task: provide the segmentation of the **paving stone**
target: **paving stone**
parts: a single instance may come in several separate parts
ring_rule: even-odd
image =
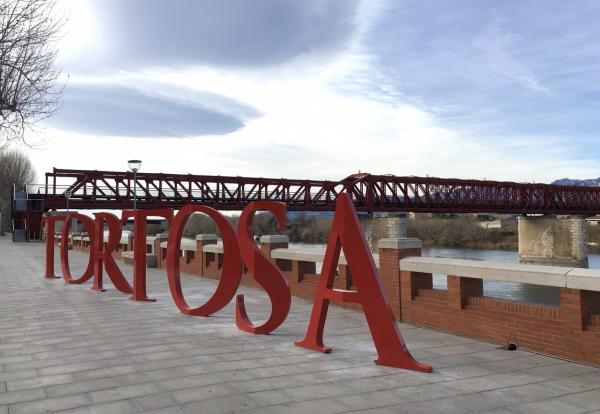
[[[579,406],[588,410],[600,410],[600,390],[594,390],[585,392],[563,396],[558,398],[561,401]]]
[[[546,414],[550,413],[571,414],[577,414],[589,411],[580,406],[556,399],[548,399],[550,400],[539,401],[516,405],[509,406],[508,409],[519,413],[530,414]]]
[[[115,387],[115,381],[111,378],[102,378],[94,380],[73,382],[73,383],[45,387],[45,391],[48,396],[52,397],[89,392]]]
[[[210,386],[188,388],[186,389],[174,391],[170,393],[171,397],[179,404],[183,404],[196,401],[218,398],[219,397],[232,396],[243,393],[240,388],[232,384],[215,384]]]
[[[143,412],[146,414],[185,414],[184,410],[177,406],[170,406],[172,407],[167,407],[154,410],[146,411]]]
[[[73,373],[72,376],[78,380],[85,380],[101,378],[114,377],[131,373],[135,373],[135,367],[128,365],[121,366],[95,369],[82,371]]]
[[[129,385],[91,392],[90,395],[92,402],[97,403],[127,399],[161,392],[156,384],[152,383],[142,383],[144,384]]]
[[[83,406],[88,405],[90,402],[86,395],[71,395],[73,396],[68,396],[53,398],[47,398],[40,400],[13,404],[9,406],[9,412],[12,414],[28,414],[47,413]]]
[[[156,410],[168,407],[174,406],[178,403],[167,393],[162,393],[160,394],[156,394],[133,398],[134,403],[144,411],[151,410]]]
[[[349,409],[344,405],[336,401],[329,399],[321,399],[319,400],[314,400],[297,402],[264,407],[254,412],[262,412],[270,414],[303,414],[308,413],[331,414],[345,412]]]
[[[59,374],[72,373],[89,370],[101,367],[97,361],[87,361],[89,362],[84,362],[64,364],[56,365],[43,368],[39,369],[40,375],[55,375]]]
[[[200,401],[182,406],[184,412],[189,414],[206,413],[212,413],[216,414],[225,413],[229,413],[246,410],[259,406],[260,404],[249,397],[244,395],[233,396]],[[305,411],[302,413],[307,413],[311,411]],[[262,411],[266,413],[270,411]],[[289,411],[287,412],[291,413],[294,411]]]
[[[42,399],[46,397],[43,388],[34,388],[32,389],[21,390],[15,391],[11,391],[0,393],[0,405],[11,404],[27,401]]]
[[[170,391],[187,388],[203,386],[212,384],[216,384],[224,382],[222,377],[216,374],[202,374],[198,375],[194,375],[186,376],[164,380],[155,382],[163,389],[167,391]]]
[[[133,402],[126,400],[91,405],[67,410],[56,411],[57,414],[128,414],[140,412],[137,406]]]
[[[362,410],[352,411],[351,410],[352,414],[395,414],[398,412],[388,407],[381,407],[379,408],[370,409]]]
[[[67,374],[63,375],[59,375],[43,376],[12,381],[8,381],[6,385],[8,390],[11,391],[32,388],[36,388],[48,386],[58,384],[63,384],[73,382],[74,380],[73,376]]]

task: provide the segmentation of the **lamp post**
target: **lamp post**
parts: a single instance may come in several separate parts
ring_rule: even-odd
[[[69,200],[72,195],[72,191],[70,190],[65,190],[64,195],[64,196],[66,199],[66,214],[69,214]]]
[[[129,169],[133,172],[134,176],[134,191],[133,206],[134,210],[137,209],[137,179],[136,175],[141,166],[141,160],[128,160],[128,165]]]

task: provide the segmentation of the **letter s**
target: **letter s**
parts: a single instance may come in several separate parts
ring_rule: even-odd
[[[254,213],[259,210],[265,210],[271,212],[276,218],[281,230],[285,230],[286,208],[284,203],[269,201],[256,201],[244,208],[240,217],[237,230],[242,260],[257,282],[264,288],[268,295],[272,305],[271,315],[265,323],[256,327],[249,319],[245,308],[243,295],[238,295],[236,305],[236,325],[241,330],[256,334],[269,334],[284,322],[289,312],[291,301],[291,293],[287,280],[277,267],[259,248],[255,242],[251,227]]]

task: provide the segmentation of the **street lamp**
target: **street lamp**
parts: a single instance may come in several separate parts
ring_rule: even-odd
[[[69,214],[69,200],[72,195],[72,191],[70,190],[65,190],[64,192],[64,196],[66,199],[66,213]]]
[[[133,203],[134,210],[137,209],[137,182],[136,175],[141,166],[141,160],[128,160],[128,165],[129,169],[133,172],[134,176],[134,205]]]

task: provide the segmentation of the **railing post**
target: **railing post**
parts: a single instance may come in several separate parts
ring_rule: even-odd
[[[203,250],[203,246],[210,244],[216,244],[218,239],[215,234],[198,234],[196,237],[196,253],[195,251],[196,260],[200,260],[200,268],[199,275],[204,277],[205,270],[207,265],[206,262],[206,255]]]
[[[561,288],[560,299],[560,309],[559,314],[562,325],[562,331],[561,336],[563,344],[563,352],[569,357],[578,360],[588,361],[598,360],[598,345],[587,334],[587,327],[591,322],[591,317],[596,314],[600,314],[600,292],[566,288]]]
[[[127,251],[133,251],[134,238],[134,234],[133,232],[129,232],[127,236]]]
[[[352,284],[352,280],[351,273],[347,264],[338,264],[338,277],[335,284],[336,288],[339,288],[345,290],[349,290]]]
[[[600,314],[600,292],[566,288],[561,288],[560,299],[560,318],[563,323],[565,334],[579,334],[590,322],[591,315]]]
[[[464,308],[469,296],[483,296],[483,280],[479,279],[447,275],[447,287],[448,307],[453,310],[460,310]]]
[[[162,262],[166,260],[166,256],[163,255],[161,244],[163,241],[167,241],[168,237],[168,233],[160,233],[156,234],[154,242],[154,252],[156,259],[157,268],[166,268],[166,263]]]
[[[261,250],[267,257],[271,258],[271,252],[276,249],[283,248],[288,248],[289,244],[289,237],[284,235],[265,235],[260,237],[260,246]]]
[[[379,252],[379,269],[381,278],[389,301],[396,319],[402,320],[401,309],[401,305],[402,289],[408,288],[409,295],[412,289],[410,272],[402,272],[409,274],[403,279],[407,279],[409,283],[402,283],[399,261],[403,258],[411,256],[416,257],[421,257],[422,241],[415,238],[385,238],[379,240],[378,246]]]

